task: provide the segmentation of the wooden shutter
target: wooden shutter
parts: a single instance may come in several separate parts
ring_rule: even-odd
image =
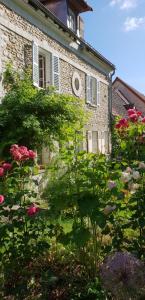
[[[105,136],[105,153],[109,153],[109,132],[107,131],[104,132]]]
[[[52,62],[53,78],[53,84],[56,89],[56,91],[59,91],[60,89],[60,70],[59,61],[59,57],[54,55],[53,56]]]
[[[87,131],[87,150],[88,152],[92,152],[92,131]]]
[[[105,133],[106,132],[102,131],[101,136],[102,143],[101,144],[101,149],[102,147],[101,151],[104,155],[105,153]]]
[[[33,42],[33,82],[34,86],[39,87],[39,49],[37,43]]]
[[[91,76],[87,75],[86,78],[86,101],[87,103],[91,103]]]
[[[100,131],[98,133],[98,148],[100,154],[102,151],[102,135]]]
[[[94,153],[98,153],[98,131],[93,131],[92,134],[92,152]]]
[[[100,82],[101,81],[97,80],[97,105],[100,105]]]

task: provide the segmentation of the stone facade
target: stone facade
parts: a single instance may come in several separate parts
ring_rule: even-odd
[[[91,131],[97,131],[99,140],[99,151],[105,152],[101,145],[106,142],[104,140],[102,144],[103,137],[103,133],[106,132],[110,133],[110,126],[109,122],[110,118],[109,79],[109,75],[112,70],[108,65],[96,58],[88,52],[87,55],[82,50],[78,49],[77,41],[72,44],[72,39],[69,35],[58,28],[57,24],[52,24],[52,20],[49,20],[49,25],[46,24],[47,21],[41,11],[37,12],[24,1],[23,0],[19,2],[24,2],[24,6],[19,8],[17,1],[10,1],[12,2],[9,6],[9,1],[5,1],[6,5],[0,3],[0,51],[1,55],[0,60],[0,74],[2,74],[8,62],[12,62],[16,69],[20,70],[26,67],[32,68],[32,45],[33,41],[37,41],[38,47],[55,54],[59,56],[60,68],[60,92],[65,93],[74,94],[72,87],[72,77],[75,71],[79,75],[82,87],[79,97],[86,103],[86,78],[87,74],[96,78],[100,83],[100,101],[99,105],[93,106],[89,104],[86,104],[86,109],[92,112],[90,120],[86,126],[86,130]],[[5,94],[2,87],[2,79],[0,85],[0,98]],[[61,39],[57,38],[57,34]],[[44,24],[41,23],[43,19]]]

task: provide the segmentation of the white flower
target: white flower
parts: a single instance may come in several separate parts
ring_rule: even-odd
[[[129,183],[128,187],[132,195],[133,194],[137,191],[136,190],[141,186],[137,183]]]
[[[133,171],[132,177],[136,180],[140,178],[140,173],[137,171]]]
[[[112,206],[111,205],[107,205],[104,209],[104,211],[103,211],[105,215],[107,215],[112,212],[116,209],[116,205]]]
[[[114,181],[110,181],[112,180],[108,181],[108,187],[111,191],[115,186],[116,188],[116,182]]]
[[[145,169],[145,163],[144,162],[140,162],[139,165],[139,169]]]
[[[127,173],[131,173],[132,171],[133,170],[129,167],[127,167],[126,170]]]
[[[125,183],[129,182],[132,178],[132,177],[129,173],[125,172],[122,172],[121,181]]]

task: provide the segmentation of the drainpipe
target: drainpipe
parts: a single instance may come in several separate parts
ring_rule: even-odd
[[[113,77],[115,73],[115,69],[111,72],[110,72],[108,77],[109,81],[109,102],[108,100],[109,104],[108,102],[109,119],[109,127],[111,135],[110,140],[111,144],[110,142],[111,147],[110,148],[110,152],[112,152],[112,77]]]

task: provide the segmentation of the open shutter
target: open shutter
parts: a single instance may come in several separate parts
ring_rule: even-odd
[[[100,82],[101,81],[97,80],[97,105],[100,105]]]
[[[89,153],[92,152],[92,131],[87,131],[87,150]]]
[[[98,134],[98,148],[100,154],[102,151],[102,138],[101,131],[99,131]]]
[[[87,103],[91,103],[91,76],[87,75],[86,78],[86,101]]]
[[[59,61],[59,57],[54,55],[53,56],[52,62],[53,78],[53,84],[56,89],[56,91],[58,91],[59,93],[60,87],[60,70]]]
[[[102,152],[101,150],[102,154],[105,154],[105,132],[103,130],[101,136],[102,134]]]
[[[38,46],[34,41],[33,44],[33,82],[34,86],[39,87],[39,51]]]
[[[94,153],[98,153],[98,131],[93,131],[92,134],[92,152]]]

